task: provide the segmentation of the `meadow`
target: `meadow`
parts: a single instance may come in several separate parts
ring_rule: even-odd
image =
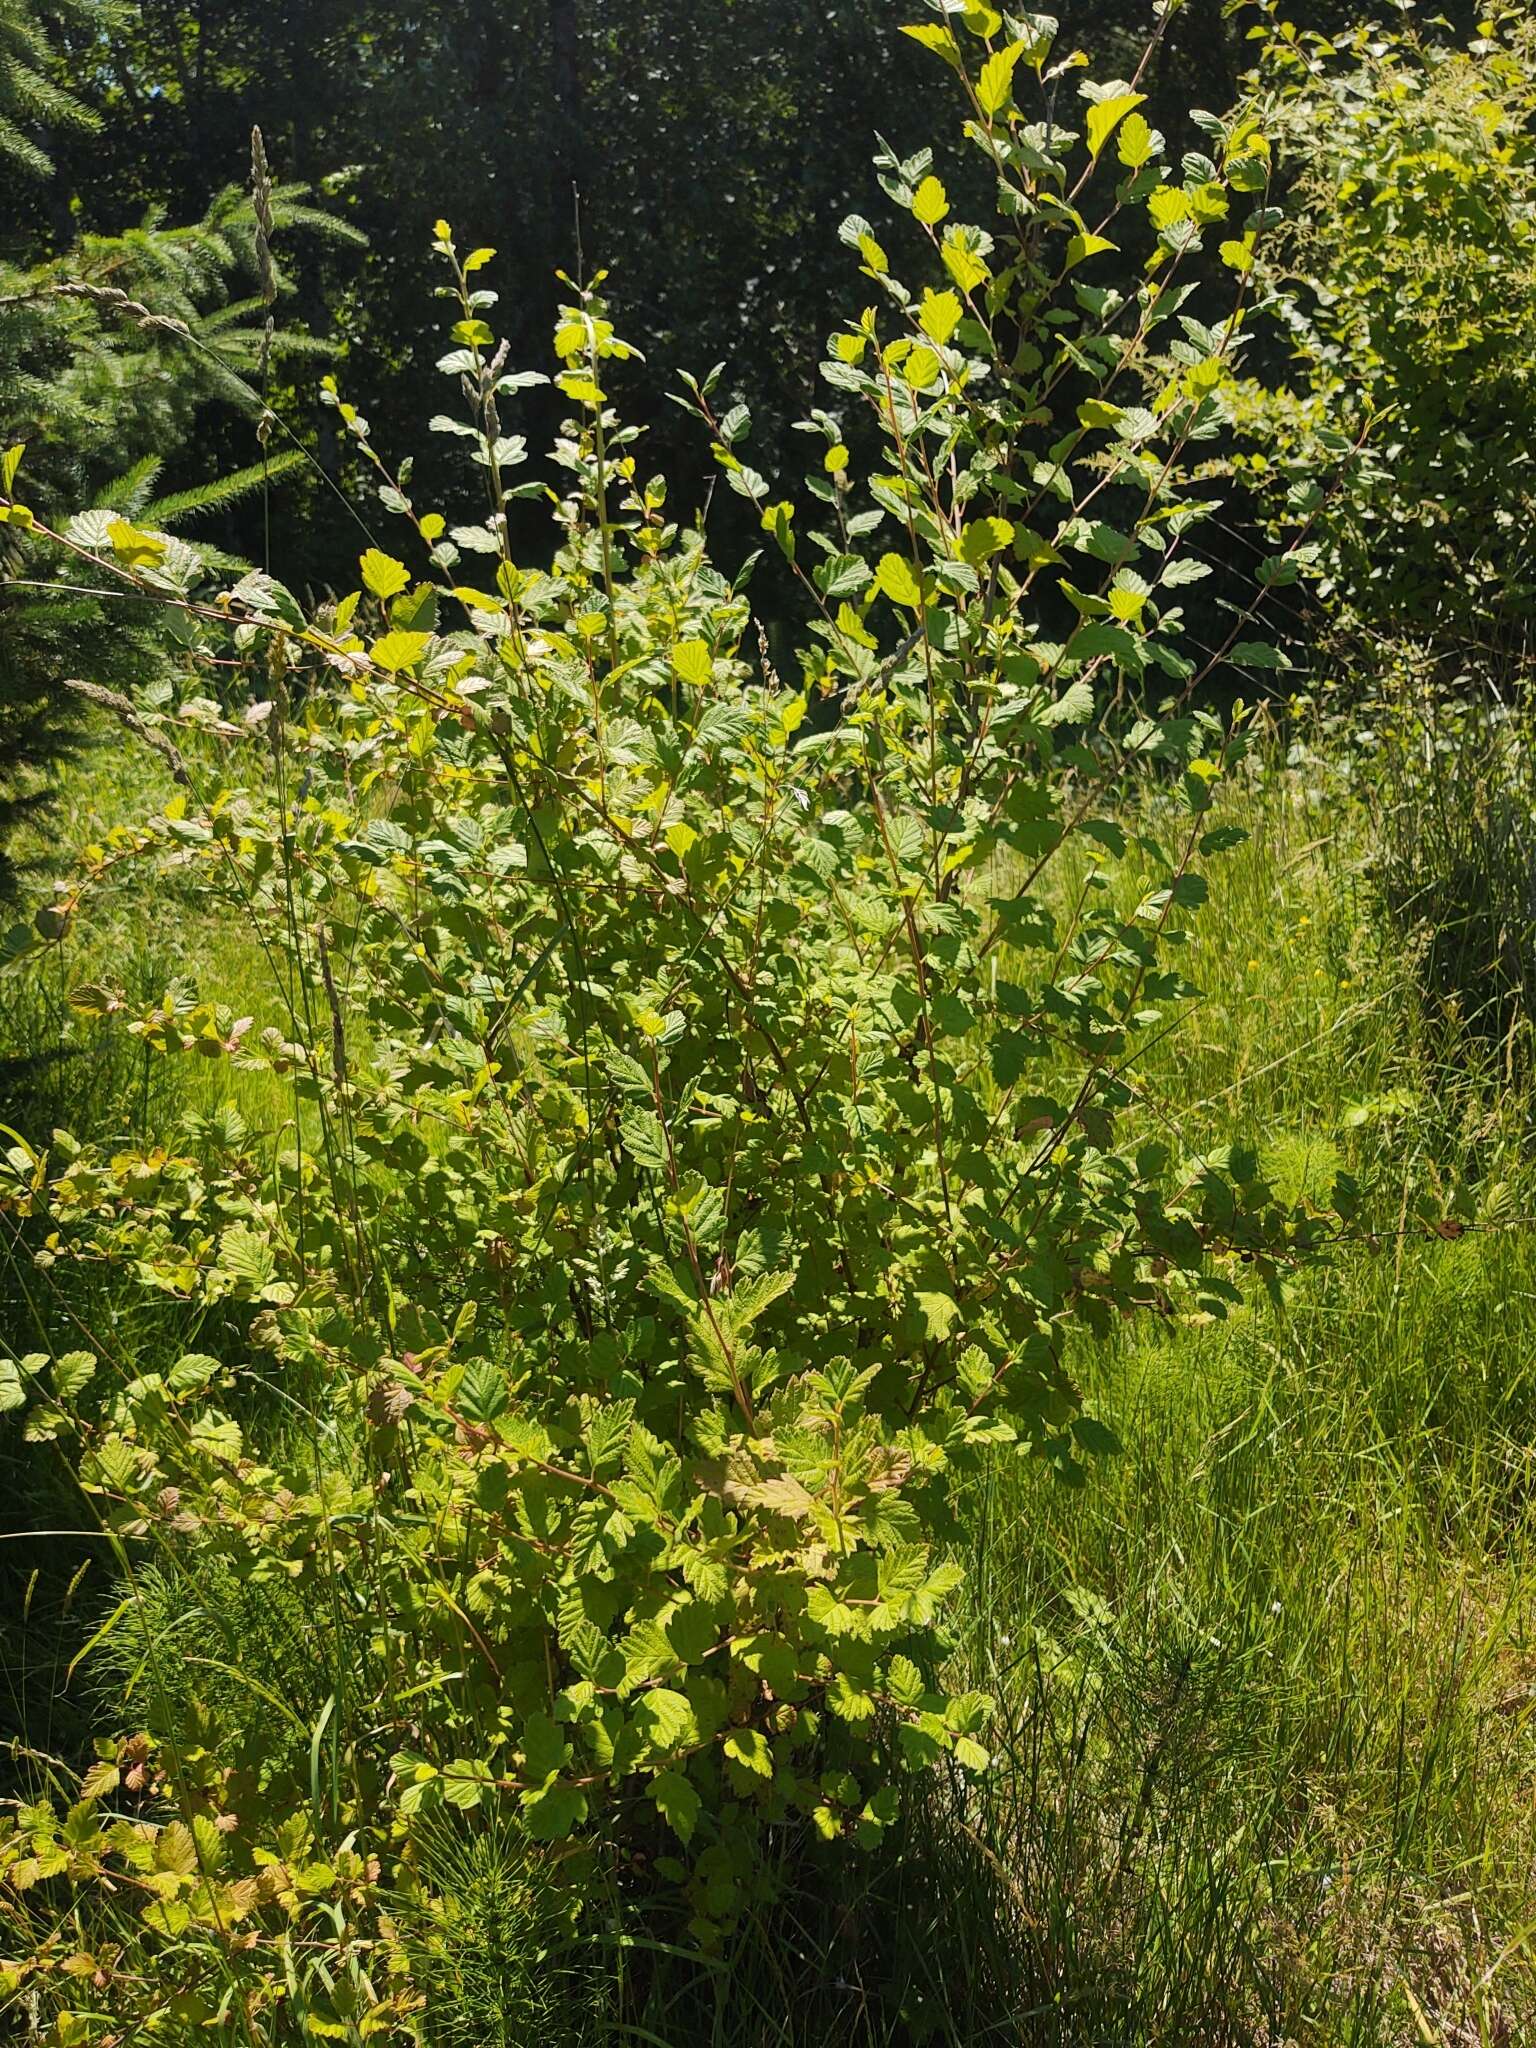
[[[1517,2042],[1536,2011],[1530,1944],[1533,1667],[1529,1501],[1536,1322],[1524,1030],[1500,1037],[1425,1001],[1417,958],[1382,903],[1379,812],[1318,747],[1269,738],[1232,805],[1251,835],[1229,866],[1196,941],[1200,999],[1139,1066],[1142,1113],[1204,1146],[1259,1131],[1271,1175],[1297,1190],[1325,1186],[1342,1161],[1372,1161],[1390,1185],[1383,1230],[1337,1245],[1321,1268],[1222,1324],[1123,1335],[1078,1359],[1091,1403],[1121,1444],[1080,1487],[1001,1458],[972,1485],[965,1507],[967,1583],[953,1654],[965,1679],[998,1699],[1000,1734],[988,1773],[914,1788],[894,1840],[847,1871],[786,1840],[775,1887],[727,1959],[692,1957],[665,1941],[610,1871],[575,1929],[531,1906],[526,1844],[492,1835],[442,1846],[448,1931],[432,1957],[445,2041],[575,2040],[1478,2043]],[[34,1129],[71,1111],[79,1134],[124,1137],[232,1103],[256,1126],[280,1121],[284,1104],[265,1079],[194,1065],[170,1085],[127,1035],[71,1014],[66,993],[105,959],[134,960],[145,992],[192,965],[258,1016],[274,999],[250,935],[125,886],[73,957],[52,961],[9,1008],[9,1058],[37,1058],[19,1088]],[[29,1543],[16,1563],[7,1681],[12,1726],[36,1730],[45,1698],[66,1754],[95,1718],[132,1714],[146,1646],[72,1662],[121,1596],[112,1567],[85,1548]],[[239,1718],[263,1726],[302,1615],[253,1616],[195,1580],[140,1585],[149,1623]],[[84,842],[159,783],[155,764],[103,745],[67,785],[64,838]],[[1451,1241],[1411,1227],[1405,1191],[1429,1173],[1478,1184],[1478,1220]],[[6,1492],[32,1512],[52,1495],[14,1443]],[[37,1298],[12,1248],[8,1314]]]

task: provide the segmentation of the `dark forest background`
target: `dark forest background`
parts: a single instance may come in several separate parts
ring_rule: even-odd
[[[86,237],[130,235],[148,216],[173,225],[201,220],[222,190],[247,179],[252,124],[260,125],[276,176],[309,184],[316,202],[367,239],[289,238],[283,327],[332,345],[331,367],[386,451],[416,450],[423,502],[433,482],[420,413],[442,312],[432,298],[431,224],[446,216],[464,245],[494,244],[499,325],[522,364],[543,365],[563,269],[607,267],[619,329],[648,355],[647,401],[676,375],[725,361],[725,388],[752,403],[754,463],[771,476],[799,473],[792,423],[814,402],[815,348],[852,280],[835,228],[849,212],[882,212],[871,156],[879,135],[904,153],[930,140],[933,58],[897,31],[923,10],[907,0],[442,0],[432,7],[353,0],[142,0],[32,12],[49,37],[52,76],[93,118],[38,123],[53,174],[8,179],[0,201],[0,257],[15,264],[65,256]],[[1220,0],[1195,0],[1173,19],[1150,73],[1150,110],[1178,145],[1189,107],[1226,108],[1245,63],[1247,15],[1229,16]],[[312,471],[287,479],[270,538],[273,571],[341,581],[357,549],[356,525]],[[251,417],[210,404],[170,456],[165,483],[187,489],[249,464],[256,455]],[[1093,53],[1101,76],[1133,67],[1153,23],[1147,0],[1094,0],[1070,9],[1066,30]],[[335,414],[319,405],[314,357],[282,355],[272,402],[332,477],[345,481]],[[688,512],[707,483],[705,451],[682,413],[651,403],[647,468],[667,473]],[[265,547],[260,500],[247,497],[220,511],[200,533],[250,558]],[[517,423],[536,455],[549,442],[551,404],[532,392]],[[1346,0],[1300,10],[1317,27],[1359,16]]]

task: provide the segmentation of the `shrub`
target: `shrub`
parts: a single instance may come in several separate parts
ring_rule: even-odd
[[[1281,286],[1290,368],[1269,387],[1250,385],[1244,413],[1261,449],[1248,465],[1286,521],[1300,508],[1314,516],[1319,584],[1335,623],[1352,632],[1366,659],[1375,638],[1409,639],[1455,674],[1473,666],[1507,678],[1525,659],[1525,625],[1536,584],[1530,538],[1536,507],[1531,448],[1536,438],[1536,33],[1525,9],[1493,9],[1464,48],[1427,34],[1369,24],[1335,40],[1271,20],[1261,68],[1288,190],[1288,223],[1266,244],[1265,280]]]
[[[167,863],[257,932],[274,965],[265,1018],[180,986],[130,1026],[154,1052],[260,1069],[281,1104],[270,1130],[204,1117],[188,1145],[12,1147],[5,1203],[55,1286],[78,1260],[121,1263],[215,1336],[175,1359],[33,1354],[6,1367],[0,1398],[72,1458],[121,1559],[129,1610],[144,1556],[300,1594],[324,1697],[298,1777],[255,1785],[225,1759],[217,1717],[107,1742],[65,1815],[40,1796],[0,1847],[35,1953],[11,1972],[37,1998],[68,1999],[32,1897],[106,1877],[89,1922],[116,2016],[229,2011],[347,2039],[410,2030],[414,1995],[382,1882],[405,1891],[451,1813],[514,1815],[532,1843],[614,1839],[685,1893],[695,1936],[717,1941],[751,1895],[764,1828],[795,1820],[829,1839],[876,1842],[897,1813],[896,1770],[986,1766],[989,1701],[944,1684],[955,1487],[988,1456],[1023,1452],[1075,1482],[1114,1439],[1083,1407],[1068,1353],[1129,1313],[1214,1318],[1317,1244],[1321,1220],[1277,1204],[1246,1150],[1189,1158],[1136,1130],[1135,1058],[1192,992],[1178,960],[1209,860],[1241,836],[1212,813],[1239,742],[1197,711],[1100,730],[1098,709],[1162,675],[1188,696],[1216,662],[1264,663],[1240,620],[1202,669],[1181,646],[1180,588],[1201,572],[1184,539],[1212,507],[1197,469],[1243,341],[1253,233],[1232,211],[1263,200],[1268,150],[1250,120],[1217,124],[1175,177],[1129,83],[1086,86],[1066,128],[1052,27],[975,8],[909,30],[951,69],[1000,198],[994,229],[957,221],[930,151],[879,165],[927,283],[909,288],[867,221],[845,223],[871,303],[834,336],[823,374],[847,417],[819,410],[810,519],[746,462],[746,409],[716,410],[717,377],[687,381],[723,474],[795,572],[814,616],[793,682],[756,657],[748,602],[646,475],[612,391],[633,360],[594,282],[572,289],[555,337],[559,546],[548,569],[512,559],[505,516],[527,451],[508,425],[521,387],[490,327],[489,252],[435,238],[456,315],[443,362],[484,510],[451,524],[374,452],[366,420],[331,394],[427,573],[370,546],[355,590],[313,616],[264,574],[215,590],[189,549],[124,521],[86,520],[48,542],[182,615],[192,680],[134,713],[172,754],[183,789],[162,815],[108,836],[38,916],[35,944],[62,943],[106,874]],[[1234,278],[1232,302],[1197,317],[1188,269],[1213,225]],[[1148,242],[1139,283],[1097,284],[1115,214]],[[253,687],[243,722],[216,715],[197,678],[234,659]],[[1108,816],[1117,783],[1144,768],[1163,789],[1134,830]],[[126,999],[106,981],[77,991],[82,1011],[123,1016]],[[848,447],[867,431],[880,451],[862,488]],[[1066,846],[1085,852],[1070,895],[1051,886]]]

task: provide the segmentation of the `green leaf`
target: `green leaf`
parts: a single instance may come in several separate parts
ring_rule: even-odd
[[[635,1109],[623,1116],[620,1129],[624,1148],[638,1165],[658,1172],[666,1170],[668,1159],[665,1138],[660,1122],[651,1110]]]
[[[0,456],[0,488],[9,496],[25,450],[25,443],[16,443],[6,449]]]
[[[1080,677],[1072,683],[1060,698],[1037,714],[1040,723],[1047,725],[1084,723],[1093,716],[1095,703],[1092,685]]]
[[[970,241],[952,229],[946,236],[941,251],[946,270],[962,292],[972,292],[985,282],[989,274],[986,264]]]
[[[1087,117],[1087,140],[1091,158],[1096,161],[1109,137],[1122,119],[1145,101],[1145,95],[1138,92],[1129,92],[1099,101],[1090,106]]]
[[[401,562],[374,548],[368,548],[360,558],[360,571],[365,587],[375,596],[385,601],[407,587],[411,580],[409,572]]]
[[[658,1810],[681,1840],[686,1843],[691,1839],[698,1821],[701,1807],[700,1795],[679,1767],[671,1766],[656,1775],[651,1784],[651,1795]]]
[[[921,1672],[915,1663],[907,1656],[899,1654],[891,1658],[887,1671],[887,1689],[898,1703],[910,1707],[916,1707],[922,1699],[924,1689]]]
[[[243,1222],[227,1226],[221,1235],[219,1250],[219,1267],[226,1275],[258,1292],[266,1287],[275,1277],[276,1261],[269,1241]]]
[[[492,1774],[485,1763],[457,1758],[445,1767],[442,1777],[442,1793],[447,1803],[461,1810],[471,1810],[479,1806],[488,1792],[493,1789]]]
[[[734,1730],[726,1736],[723,1747],[726,1757],[736,1762],[746,1771],[765,1778],[771,1778],[773,1774],[773,1761],[769,1743],[759,1730],[746,1728]]]
[[[60,1400],[69,1400],[88,1384],[96,1369],[97,1361],[94,1353],[84,1350],[74,1350],[63,1355],[55,1361],[52,1374],[54,1392]]]
[[[942,1341],[948,1337],[959,1319],[961,1312],[958,1305],[950,1295],[940,1292],[917,1292],[913,1297],[920,1324],[928,1338]]]
[[[646,1747],[652,1754],[664,1754],[686,1746],[697,1739],[698,1729],[692,1706],[683,1694],[664,1687],[655,1687],[641,1694],[634,1707],[634,1725]]]
[[[525,1773],[531,1781],[541,1782],[561,1771],[570,1761],[569,1745],[559,1725],[546,1713],[540,1710],[529,1715],[523,1729],[521,1743]]]
[[[587,1794],[579,1787],[556,1780],[542,1790],[523,1796],[523,1818],[529,1834],[536,1841],[555,1841],[567,1838],[588,1814]]]
[[[1232,647],[1229,658],[1233,664],[1250,668],[1283,669],[1292,665],[1281,650],[1265,643],[1243,640]]]

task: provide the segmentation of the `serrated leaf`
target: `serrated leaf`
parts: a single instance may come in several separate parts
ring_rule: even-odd
[[[1007,548],[1013,541],[1015,529],[1009,520],[998,517],[987,517],[967,523],[962,531],[960,549],[963,559],[975,567],[986,561],[989,557]]]
[[[190,1829],[178,1819],[163,1827],[156,1836],[154,1846],[154,1864],[158,1871],[189,1876],[196,1872],[198,1865],[196,1845]]]
[[[52,1381],[55,1395],[62,1400],[71,1399],[88,1384],[96,1369],[97,1359],[93,1353],[83,1350],[75,1350],[63,1355],[55,1361],[52,1372]]]
[[[1087,116],[1087,140],[1090,157],[1096,161],[1109,137],[1122,119],[1145,102],[1145,95],[1137,91],[1113,96],[1090,105]]]
[[[391,631],[373,643],[369,649],[370,658],[376,666],[393,673],[410,668],[422,659],[430,643],[431,635],[425,632]]]
[[[259,1292],[275,1278],[276,1262],[269,1241],[246,1224],[238,1223],[226,1227],[220,1237],[219,1268],[231,1278]]]
[[[1082,232],[1073,236],[1068,242],[1065,269],[1070,270],[1085,260],[1097,254],[1114,250],[1117,246],[1108,238],[1098,233]]]
[[[1117,145],[1117,152],[1120,162],[1129,169],[1136,170],[1150,160],[1155,150],[1154,133],[1141,113],[1131,112],[1120,127]]]
[[[946,1293],[921,1291],[914,1294],[914,1304],[921,1326],[928,1337],[940,1341],[948,1337],[959,1319],[961,1311],[953,1298]]]
[[[696,688],[707,688],[713,677],[712,657],[707,643],[697,638],[678,642],[673,650],[672,659],[675,670],[683,681]]]
[[[1086,680],[1079,678],[1072,683],[1059,699],[1036,714],[1040,723],[1050,726],[1069,723],[1074,724],[1086,722],[1094,714],[1095,702],[1092,687]]]
[[[120,561],[131,567],[151,566],[160,562],[166,553],[166,542],[163,536],[143,531],[124,519],[116,518],[108,522],[107,537],[114,552]]]
[[[657,1774],[651,1783],[651,1795],[658,1810],[685,1845],[693,1835],[701,1809],[700,1795],[678,1766],[671,1766]]]
[[[949,213],[949,203],[944,185],[936,176],[928,175],[921,181],[914,196],[912,211],[919,224],[934,225],[942,221]]]
[[[668,1162],[665,1138],[660,1122],[652,1111],[636,1109],[624,1115],[621,1121],[620,1132],[624,1148],[637,1164],[654,1171],[665,1171]]]
[[[557,1780],[537,1792],[523,1795],[523,1820],[530,1837],[537,1841],[556,1841],[566,1839],[586,1816],[588,1808],[587,1795],[580,1787]]]
[[[655,1687],[641,1694],[633,1709],[634,1727],[649,1751],[654,1754],[664,1754],[685,1746],[697,1739],[697,1725],[692,1706],[683,1694],[665,1687]]]
[[[411,580],[410,573],[401,562],[375,548],[369,548],[359,558],[360,571],[364,585],[372,594],[385,601],[407,587]]]
[[[1011,99],[1014,70],[1029,46],[1023,41],[1017,41],[992,54],[984,63],[977,82],[977,100],[983,114],[994,118]]]
[[[952,65],[957,63],[957,55],[951,34],[946,28],[931,24],[902,25],[901,33],[940,55]]]
[[[963,316],[963,308],[957,295],[951,291],[934,292],[931,288],[926,290],[919,312],[919,322],[924,332],[938,347],[947,346]]]
[[[766,1778],[773,1776],[773,1760],[769,1744],[760,1731],[748,1728],[734,1730],[726,1736],[723,1746],[725,1755],[750,1773]]]
[[[922,588],[911,563],[904,557],[893,552],[888,552],[881,557],[876,570],[875,581],[880,591],[894,603],[913,610],[920,610],[923,602]]]
[[[962,292],[972,292],[985,282],[989,274],[986,263],[968,242],[951,230],[942,245],[941,254],[946,270]]]

